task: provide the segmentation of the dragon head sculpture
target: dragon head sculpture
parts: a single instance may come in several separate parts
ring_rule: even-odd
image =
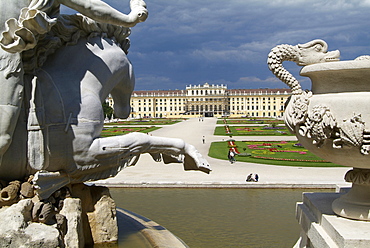
[[[322,40],[314,40],[303,44],[299,44],[295,46],[285,44],[274,47],[269,54],[267,62],[270,70],[272,71],[274,75],[289,86],[292,90],[292,94],[301,94],[302,90],[300,85],[297,79],[283,67],[282,63],[285,61],[291,61],[295,62],[298,66],[304,66],[317,63],[329,62],[334,61],[338,61],[340,56],[339,50],[328,52],[328,46],[326,42]]]
[[[298,44],[297,47],[299,50],[299,56],[297,61],[294,61],[300,66],[304,66],[312,64],[319,63],[335,61],[339,61],[340,54],[339,50],[332,51],[328,52],[328,46],[326,42],[322,40],[314,40],[304,44]]]

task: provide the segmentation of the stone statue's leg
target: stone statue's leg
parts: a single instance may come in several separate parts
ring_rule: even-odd
[[[122,159],[137,156],[143,153],[158,154],[164,154],[164,162],[168,163],[173,162],[183,162],[185,170],[199,170],[207,173],[211,170],[208,163],[196,149],[192,145],[185,143],[182,139],[150,136],[140,133],[133,132],[125,135],[95,139],[91,146],[90,150],[89,157],[94,157],[98,159],[109,157],[114,157],[113,154],[120,154]],[[176,158],[181,155],[184,155],[184,160],[180,161]]]
[[[2,51],[0,54],[1,55],[0,60],[0,103],[0,165],[1,163],[3,155],[9,147],[12,141],[12,138],[16,125],[18,119],[23,96],[23,71],[21,67],[20,56],[19,54],[12,54],[6,53]]]
[[[12,140],[12,136],[15,128],[19,113],[20,108],[18,106],[4,105],[0,105],[0,159],[9,147]]]

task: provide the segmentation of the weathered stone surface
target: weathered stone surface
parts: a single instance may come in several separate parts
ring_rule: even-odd
[[[33,187],[31,183],[29,182],[24,182],[21,184],[21,188],[20,191],[21,195],[25,196],[23,197],[31,198],[35,195]]]
[[[32,220],[31,219],[31,210],[33,206],[32,200],[28,199],[24,199],[26,200],[21,200],[18,204],[14,204],[11,206],[6,208],[2,211],[0,213],[0,236],[7,235],[8,235],[8,233],[13,231],[17,232],[27,227],[27,222]]]
[[[53,219],[54,225],[49,225],[34,222],[43,222],[36,218],[32,218],[32,212],[37,211],[38,205],[42,206],[51,205],[51,202],[41,202],[34,199],[26,199],[7,207],[0,208],[0,247],[74,247],[85,247],[85,245],[92,245],[95,243],[111,243],[117,241],[118,237],[118,229],[116,217],[116,207],[114,201],[110,196],[109,189],[105,187],[87,186],[83,184],[73,186],[73,194],[80,198],[66,198],[63,202],[63,207],[58,214],[60,218],[59,222]],[[63,227],[62,219],[66,220],[66,226],[58,231],[58,224]]]
[[[67,232],[64,238],[64,242],[66,247],[84,247],[85,243],[84,240],[82,218],[81,214],[82,216],[81,200],[77,198],[66,198],[64,201],[64,205],[60,213],[66,217],[67,221]]]
[[[0,201],[4,203],[7,202],[11,203],[12,204],[14,200],[18,197],[18,193],[20,186],[20,181],[11,181],[8,186],[4,188],[0,191]]]
[[[97,243],[112,242],[116,242],[118,239],[118,227],[116,217],[116,206],[114,200],[110,196],[106,195],[102,195],[100,199],[96,203],[93,208],[95,208],[93,212],[87,213],[94,242]]]
[[[30,238],[27,242],[27,246],[25,247],[46,247],[50,248],[55,247],[55,248],[61,246],[60,241],[60,233],[55,227],[47,225],[40,223],[32,223],[25,229],[24,233]]]
[[[39,223],[29,223],[31,220],[31,214],[33,203],[31,199],[25,199],[16,204],[6,208],[3,208],[0,212],[0,247],[4,247],[17,248],[21,247],[34,248],[49,247],[47,248],[61,247],[59,231],[54,227]]]
[[[75,184],[72,188],[72,195],[81,199],[82,203],[82,214],[85,236],[85,244],[89,245],[90,244],[97,243],[114,242],[118,240],[118,227],[116,217],[116,206],[110,195],[108,187],[94,186],[89,186],[82,184]]]
[[[28,239],[30,238],[25,235],[19,235],[19,233],[17,232],[12,231],[5,234],[1,235],[0,240],[0,247],[13,248],[18,248],[25,247],[24,244],[26,244]],[[16,239],[12,238],[14,237],[18,237]]]

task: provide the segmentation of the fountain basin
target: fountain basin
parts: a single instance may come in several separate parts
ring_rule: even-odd
[[[118,247],[132,247],[143,248],[162,247],[185,248],[189,247],[179,238],[173,234],[168,230],[162,226],[155,222],[142,216],[127,210],[119,208],[117,208],[117,218],[119,229],[119,242]]]

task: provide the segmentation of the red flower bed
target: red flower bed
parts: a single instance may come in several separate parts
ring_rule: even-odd
[[[308,154],[307,150],[301,150],[305,148],[295,145],[289,146],[285,145],[289,142],[284,141],[278,142],[269,142],[249,141],[243,141],[246,142],[254,142],[251,144],[247,144],[247,148],[251,150],[252,156],[252,157],[257,158],[276,160],[288,161],[309,162],[327,162],[327,161],[315,159],[315,158],[311,159],[307,159],[303,158],[302,159],[296,158],[290,158],[293,156],[286,156],[287,158],[282,157],[281,155],[279,156],[275,153],[293,153],[292,155],[295,156],[294,153],[304,155]],[[299,148],[301,149],[289,149],[289,147],[294,148],[292,147]],[[257,153],[261,154],[262,153],[264,155],[257,155]],[[271,156],[269,156],[270,154],[271,152]],[[274,153],[276,157],[273,155]],[[255,150],[255,152],[252,151]],[[262,151],[267,151],[265,152]]]

